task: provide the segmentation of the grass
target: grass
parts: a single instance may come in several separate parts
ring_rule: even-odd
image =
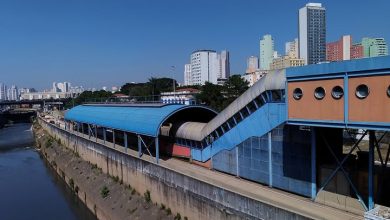
[[[110,191],[109,190],[107,186],[103,186],[100,192],[100,193],[102,197],[102,198],[106,198],[109,194]]]

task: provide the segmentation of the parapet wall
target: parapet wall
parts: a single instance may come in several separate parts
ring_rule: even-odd
[[[149,189],[153,201],[171,208],[173,213],[181,213],[182,216],[186,216],[190,219],[307,219],[297,214],[258,201],[220,187],[197,179],[188,175],[177,172],[167,167],[158,165],[151,161],[133,156],[120,151],[61,129],[40,119],[39,121],[42,127],[51,135],[55,138],[60,139],[63,144],[78,153],[80,157],[102,168],[103,172],[113,176],[118,176],[125,184],[129,184],[138,191],[142,193]]]

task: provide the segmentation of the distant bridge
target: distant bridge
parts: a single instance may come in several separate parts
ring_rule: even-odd
[[[5,106],[23,105],[39,105],[43,106],[52,105],[64,105],[64,104],[67,99],[55,99],[51,100],[29,100],[11,101],[4,101],[0,102],[0,107]]]

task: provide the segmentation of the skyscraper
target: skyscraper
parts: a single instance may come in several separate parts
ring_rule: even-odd
[[[254,56],[250,56],[247,60],[247,66],[246,73],[252,73],[256,71],[258,68],[259,70],[259,62],[258,57]]]
[[[220,73],[218,77],[218,79],[226,79],[230,77],[230,61],[229,52],[226,50],[222,50],[220,56],[219,55],[220,65]]]
[[[6,101],[7,99],[7,86],[5,84],[1,83],[0,84],[0,101]]]
[[[364,57],[371,57],[384,56],[388,55],[388,48],[386,42],[384,38],[370,38],[366,37],[362,39],[362,43],[361,44],[363,47],[363,53]]]
[[[314,64],[326,61],[326,11],[321,3],[309,3],[304,7],[299,10],[299,56],[305,60],[305,64]]]
[[[191,64],[185,64],[184,71],[184,85],[192,85],[191,78]]]
[[[269,70],[270,68],[270,64],[272,63],[274,56],[274,42],[271,35],[268,34],[263,36],[263,39],[260,40],[260,69],[265,70]]]

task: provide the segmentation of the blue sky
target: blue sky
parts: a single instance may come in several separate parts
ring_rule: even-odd
[[[0,0],[0,81],[9,84],[16,84],[21,87],[49,88],[52,81],[67,81],[88,87],[112,86],[134,81],[138,82],[145,81],[150,77],[172,76],[170,66],[177,66],[175,76],[181,82],[183,78],[183,68],[193,50],[202,49],[229,50],[231,54],[231,68],[233,73],[244,73],[246,64],[246,57],[259,54],[259,40],[263,34],[273,34],[276,49],[280,52],[284,52],[284,43],[297,37],[298,9],[308,2],[299,0],[140,0]],[[365,36],[385,37],[390,42],[390,0],[345,0],[333,1],[319,1],[327,8],[327,41],[334,41],[344,34],[351,34],[356,41]]]

